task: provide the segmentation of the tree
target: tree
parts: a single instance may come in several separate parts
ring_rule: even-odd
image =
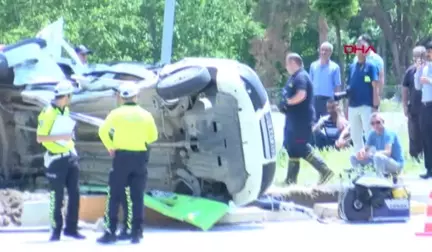
[[[176,7],[175,20],[173,58],[174,60],[189,56],[214,57],[219,57],[236,59],[242,61],[250,60],[248,49],[249,49],[249,40],[262,34],[262,30],[259,23],[253,20],[252,16],[253,6],[253,1],[249,0],[190,0],[186,1],[178,1]],[[153,60],[158,61],[162,36],[163,20],[163,0],[142,0],[141,11],[144,21],[148,26],[145,32],[150,35],[152,43]],[[250,64],[254,62],[246,62]]]
[[[285,55],[291,46],[291,36],[297,31],[307,26],[304,20],[308,19],[309,9],[308,1],[288,0],[257,0],[258,4],[256,9],[255,16],[256,20],[261,21],[266,28],[264,36],[260,38],[255,39],[252,44],[251,53],[255,58],[257,63],[255,69],[259,74],[265,86],[270,87],[277,86],[282,83],[285,76]]]
[[[337,44],[339,59],[341,69],[344,69],[344,57],[342,47],[341,30],[341,26],[344,20],[348,20],[357,14],[359,10],[359,4],[358,0],[312,0],[312,8],[323,14],[331,24],[333,24],[336,30]],[[344,80],[344,71],[342,71],[343,78]]]
[[[319,17],[318,26],[319,32],[319,36],[320,44],[321,44],[326,41],[328,41],[328,35],[329,27],[326,19],[324,16],[320,15]]]
[[[417,1],[413,0],[365,0],[361,2],[362,13],[368,17],[372,18],[381,29],[383,35],[390,48],[392,59],[391,69],[396,77],[396,83],[400,83],[405,69],[410,63],[412,48],[418,40],[429,33],[429,21],[432,16],[430,9],[432,1],[428,0]]]
[[[12,44],[23,38],[33,37],[43,26],[58,19],[63,16],[66,22],[65,29],[67,39],[74,44],[85,44],[96,52],[91,61],[136,60],[145,60],[148,56],[149,41],[143,32],[144,28],[144,24],[141,20],[139,9],[142,0],[121,0],[111,1],[85,0],[64,1],[52,0],[26,1],[0,0],[0,7],[1,27],[0,25],[1,43]]]

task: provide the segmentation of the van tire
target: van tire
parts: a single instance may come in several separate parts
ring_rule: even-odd
[[[261,196],[265,194],[270,186],[272,185],[275,178],[276,172],[276,162],[271,162],[273,163],[270,163],[263,165],[263,171],[261,185],[259,196]]]
[[[156,91],[160,97],[166,100],[173,100],[178,98],[192,95],[196,94],[202,90],[207,87],[211,80],[211,76],[207,68],[203,67],[195,66],[191,66],[193,67],[188,67],[175,72],[162,79],[156,86]]]
[[[0,79],[2,79],[2,80],[7,78],[10,72],[9,65],[6,56],[4,54],[0,53]],[[1,84],[5,84],[7,83],[3,83]]]

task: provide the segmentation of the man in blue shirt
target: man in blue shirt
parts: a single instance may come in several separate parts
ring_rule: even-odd
[[[384,127],[384,121],[382,117],[379,113],[373,113],[370,120],[373,130],[368,136],[366,146],[359,151],[355,155],[351,156],[351,163],[354,169],[364,165],[373,164],[378,175],[382,176],[399,174],[403,168],[404,162],[403,154],[401,144],[396,133]]]
[[[380,87],[380,93],[384,92],[383,91],[384,84],[385,78],[384,66],[384,62],[381,56],[378,55],[378,54],[371,50],[370,49],[366,56],[367,60],[373,64],[378,68],[379,81]],[[357,45],[361,45],[365,46],[362,48],[368,48],[371,46],[372,40],[369,35],[365,34],[362,34],[357,40]],[[354,59],[353,63],[356,63],[358,60],[357,55]]]
[[[348,114],[349,123],[351,127],[351,136],[355,151],[358,151],[364,147],[363,136],[368,134],[371,129],[369,122],[370,117],[373,112],[377,110],[380,102],[380,89],[378,68],[372,63],[367,60],[365,54],[358,50],[357,55],[358,60],[349,66],[348,82],[348,97],[349,101]]]
[[[425,45],[425,49],[427,50],[427,59],[420,59],[416,62],[417,68],[414,78],[414,84],[416,89],[422,92],[421,100],[422,104],[420,112],[420,124],[421,134],[423,145],[424,161],[426,173],[419,176],[423,179],[427,179],[432,178],[432,134],[430,134],[432,127],[432,116],[431,118],[432,110],[432,40]]]
[[[339,92],[339,89],[341,85],[341,78],[340,69],[339,65],[330,59],[333,49],[333,45],[328,42],[323,42],[319,48],[320,58],[312,63],[309,70],[310,78],[313,84],[314,93],[314,97],[316,117],[316,122],[323,116],[327,114],[326,108],[326,104],[329,99],[333,97],[335,92]]]
[[[286,180],[286,184],[296,184],[300,166],[300,158],[304,159],[308,162],[319,172],[320,176],[319,184],[323,184],[327,182],[332,178],[334,174],[327,166],[321,158],[313,152],[309,141],[312,137],[312,126],[314,121],[315,113],[313,105],[313,88],[307,72],[303,68],[303,62],[301,56],[295,53],[289,53],[286,58],[286,68],[291,77],[290,77],[282,91],[282,100],[279,107],[282,112],[286,114],[286,119],[284,133],[284,144],[289,156],[288,170]]]

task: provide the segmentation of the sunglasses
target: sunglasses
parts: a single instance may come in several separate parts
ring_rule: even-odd
[[[380,121],[372,121],[371,124],[372,126],[377,125],[381,125],[382,122]]]

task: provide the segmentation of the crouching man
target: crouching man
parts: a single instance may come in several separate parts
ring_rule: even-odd
[[[384,125],[384,121],[382,117],[379,113],[373,113],[371,116],[370,123],[373,129],[369,134],[367,139],[366,146],[359,151],[359,152],[352,156],[350,160],[353,168],[359,168],[360,166],[373,165],[378,175],[381,176],[396,175],[400,173],[404,165],[404,161],[401,144],[396,133],[388,129]]]

